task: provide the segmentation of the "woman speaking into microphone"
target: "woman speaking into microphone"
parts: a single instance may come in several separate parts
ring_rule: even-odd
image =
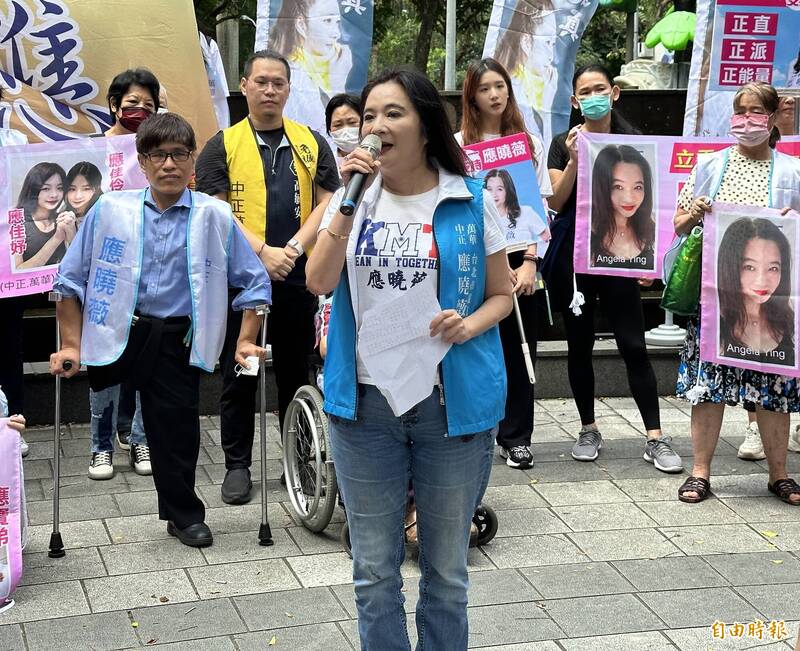
[[[462,152],[452,135],[445,111],[434,85],[420,73],[391,69],[370,82],[362,93],[362,137],[374,133],[383,143],[377,161],[364,148],[353,151],[342,163],[342,172],[367,175],[363,197],[349,218],[339,210],[344,190],[334,195],[323,218],[317,243],[307,266],[307,287],[319,295],[335,289],[329,332],[325,376],[325,410],[330,417],[331,448],[350,527],[355,588],[362,648],[385,651],[410,648],[404,613],[400,566],[404,557],[404,519],[409,481],[414,485],[421,570],[416,618],[420,649],[457,650],[467,649],[467,553],[471,519],[490,477],[494,429],[505,411],[506,380],[497,323],[511,312],[511,286],[503,236],[497,225],[494,205],[479,181],[467,178]],[[375,314],[412,293],[422,306],[433,295],[441,307],[430,315],[429,336],[450,345],[423,400],[398,416],[370,373],[359,343]],[[431,360],[412,351],[401,363],[423,367]]]

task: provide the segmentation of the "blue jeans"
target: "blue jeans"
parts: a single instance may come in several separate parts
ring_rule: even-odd
[[[89,393],[91,416],[91,453],[109,451],[113,451],[113,438],[117,428],[117,416],[119,401],[120,386],[116,385],[97,392],[90,389]],[[137,445],[147,445],[145,433],[142,419],[139,392],[136,391],[136,407],[131,429],[130,442]]]
[[[400,567],[405,557],[404,518],[410,478],[415,494],[421,575],[416,616],[419,650],[466,650],[468,637],[467,604],[467,558],[471,518],[486,489],[490,473],[494,440],[490,431],[459,437],[446,437],[445,408],[439,404],[438,390],[398,419],[375,386],[359,385],[358,413],[356,422],[330,416],[330,440],[339,486],[345,504],[352,545],[354,581],[362,651],[410,650],[403,603]]]

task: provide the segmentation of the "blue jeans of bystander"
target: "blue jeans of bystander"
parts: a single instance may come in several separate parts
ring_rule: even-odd
[[[113,440],[117,427],[117,415],[119,402],[120,386],[116,385],[97,392],[90,389],[91,433],[91,452],[114,451]],[[142,445],[147,445],[145,433],[142,419],[139,392],[136,391],[136,407],[132,425],[130,440],[131,444]]]

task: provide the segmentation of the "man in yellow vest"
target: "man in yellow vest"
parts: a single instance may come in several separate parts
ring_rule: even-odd
[[[252,54],[246,61],[240,87],[247,101],[249,114],[245,119],[215,135],[206,145],[197,162],[196,171],[197,190],[228,201],[250,244],[265,266],[274,284],[268,330],[278,391],[279,417],[281,425],[287,408],[297,388],[308,382],[308,356],[314,344],[314,315],[318,301],[305,287],[306,255],[314,244],[318,227],[326,205],[340,183],[334,155],[321,134],[282,115],[290,92],[290,68],[284,57],[274,51],[264,50]],[[221,489],[223,502],[237,504],[250,501],[252,452],[257,377],[236,374],[234,354],[241,315],[229,309],[226,338],[220,361],[223,377],[223,388],[220,402],[222,446],[224,450],[227,473]]]

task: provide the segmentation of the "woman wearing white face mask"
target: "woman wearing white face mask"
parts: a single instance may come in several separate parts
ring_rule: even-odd
[[[350,94],[343,93],[333,96],[325,108],[326,130],[336,146],[336,155],[340,162],[343,158],[357,147],[360,141],[360,127],[361,123],[360,102],[359,98]]]
[[[787,476],[786,463],[790,413],[800,411],[798,379],[699,361],[699,316],[689,320],[679,368],[677,395],[692,401],[691,426],[694,454],[693,475],[677,490],[680,501],[695,503],[704,500],[710,493],[710,465],[719,436],[725,404],[752,403],[756,404],[756,415],[761,442],[769,467],[768,489],[782,500],[793,505],[800,505],[800,485]],[[674,223],[677,234],[687,233],[704,219],[713,201],[800,210],[800,160],[773,150],[781,135],[776,127],[779,98],[775,88],[763,82],[753,82],[740,87],[734,98],[729,133],[738,141],[737,145],[701,157],[679,196]],[[769,335],[769,324],[762,314],[733,327],[742,337],[759,338]]]

